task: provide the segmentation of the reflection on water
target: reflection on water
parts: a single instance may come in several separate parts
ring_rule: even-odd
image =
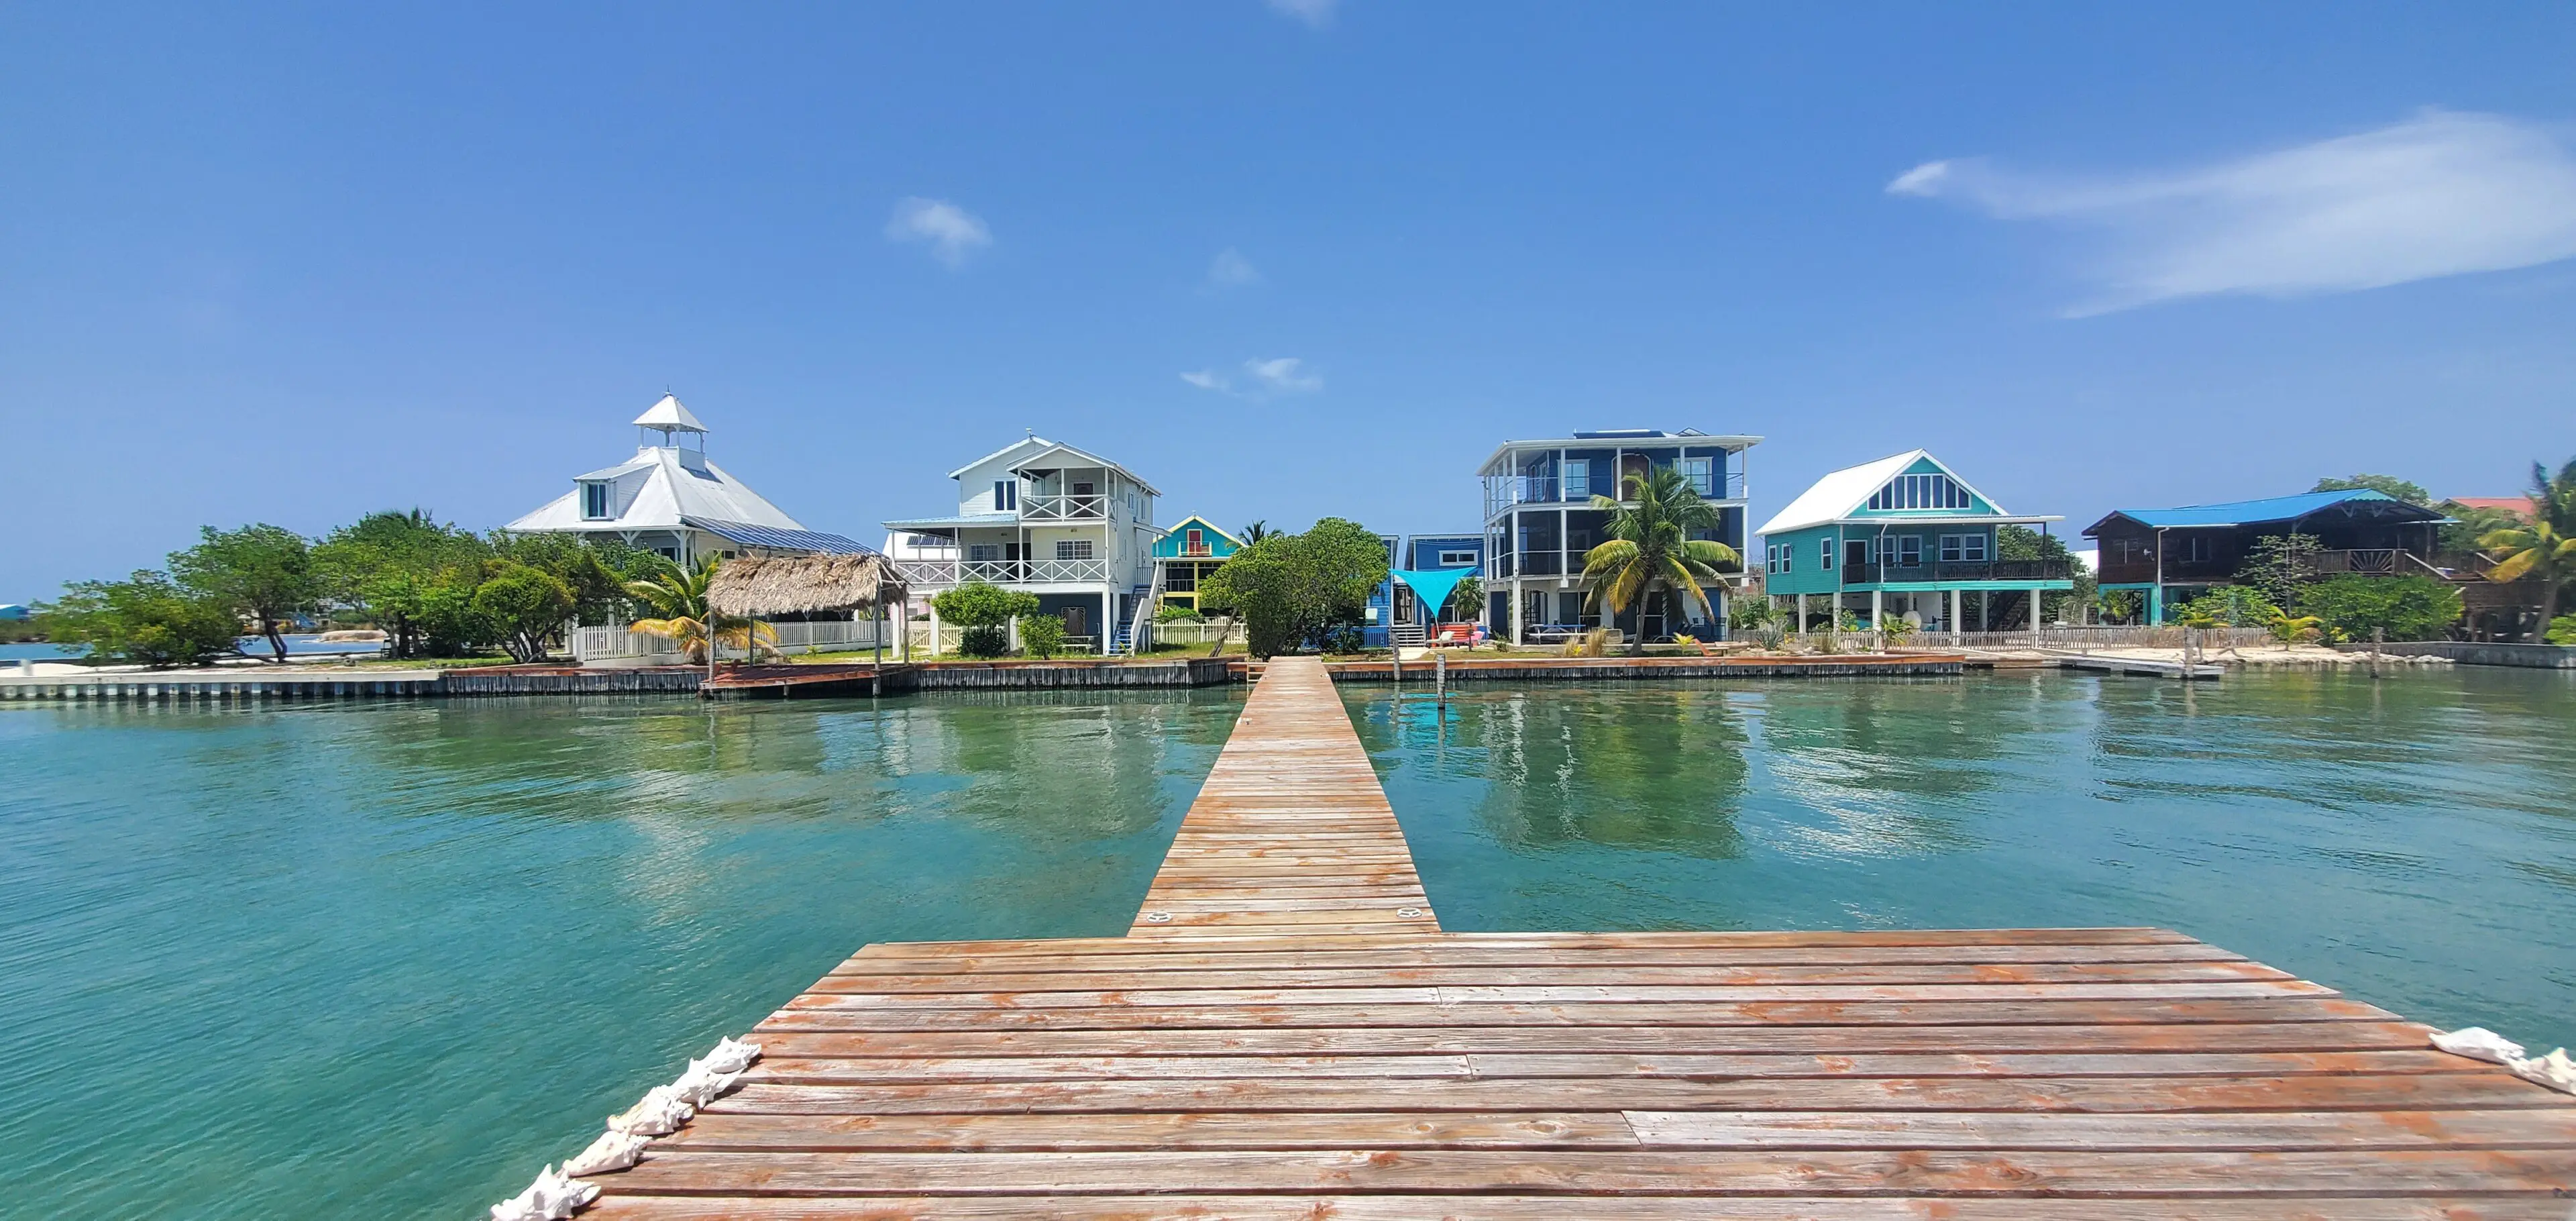
[[[0,1213],[35,1216],[466,1216],[523,1185],[538,1161],[572,1153],[616,1110],[720,1033],[740,1031],[864,942],[1121,933],[1239,708],[1239,693],[1138,692],[709,705],[668,699],[500,700],[236,710],[9,706],[0,723],[0,1056],[19,1069],[0,1084]]]
[[[1507,691],[1463,685],[1443,718],[1426,696],[1353,686],[1343,693],[1405,827],[1444,927],[1464,929],[1987,927],[2148,924],[2176,928],[2430,1022],[2488,1024],[2544,1046],[2576,1041],[2576,956],[2565,949],[2576,901],[2576,675],[2463,667],[2372,679],[2330,672],[2236,675],[2215,686],[2029,672],[1940,680],[1554,685]]]

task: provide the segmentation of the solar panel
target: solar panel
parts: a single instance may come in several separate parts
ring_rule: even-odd
[[[876,549],[844,536],[817,532],[782,529],[746,523],[683,516],[683,523],[744,545],[786,551],[799,551],[830,554],[879,554]]]

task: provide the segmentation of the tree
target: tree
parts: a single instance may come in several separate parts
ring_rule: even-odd
[[[2362,639],[2378,628],[2390,641],[2425,640],[2441,637],[2462,616],[2463,600],[2457,589],[2431,577],[2414,575],[2382,577],[2343,574],[2321,581],[2306,589],[2301,610],[2319,620],[2340,639]]]
[[[1030,657],[1050,658],[1065,650],[1066,634],[1064,620],[1060,617],[1040,614],[1024,617],[1019,625],[1023,652]]]
[[[565,582],[549,573],[523,565],[506,564],[503,570],[474,589],[471,608],[498,632],[503,645],[514,661],[524,664],[542,660],[576,605],[573,591]]]
[[[1326,517],[1301,535],[1270,534],[1242,549],[1199,585],[1202,605],[1237,615],[1245,622],[1248,648],[1253,657],[1268,657],[1293,649],[1319,646],[1330,631],[1359,623],[1373,592],[1388,579],[1389,569],[1384,541],[1353,521]]]
[[[635,610],[629,583],[637,579],[652,580],[677,565],[656,553],[634,549],[612,539],[591,540],[578,535],[554,533],[512,533],[494,531],[488,542],[494,559],[541,570],[563,582],[575,597],[575,609],[567,618],[603,622]]]
[[[2490,581],[2511,582],[2533,577],[2540,584],[2541,622],[2546,625],[2555,617],[2561,587],[2576,575],[2576,537],[2564,535],[2548,520],[2534,520],[2524,525],[2492,531],[2479,540],[2480,546],[2498,561],[2487,575]]]
[[[442,617],[441,627],[451,639],[459,635],[453,612],[469,600],[490,550],[484,540],[467,531],[437,522],[425,509],[379,511],[336,530],[312,550],[328,599],[388,633],[388,652],[397,659],[420,656],[429,618]]]
[[[972,581],[934,595],[930,602],[940,618],[962,627],[960,652],[967,657],[987,658],[1004,656],[1008,650],[1007,626],[1012,619],[1038,615],[1041,603],[1037,595],[1023,591],[1008,590],[988,582]]]
[[[2072,562],[2073,556],[2063,539],[2053,534],[2045,534],[2018,525],[2004,524],[1997,527],[1996,559],[2006,561],[2028,561],[2059,560]]]
[[[2230,585],[2211,589],[2200,597],[2167,609],[2167,616],[2181,626],[2266,627],[2284,614],[2281,608],[2261,592],[2246,585]]]
[[[2314,579],[2315,556],[2322,548],[2322,541],[2314,535],[2292,534],[2264,536],[2256,540],[2236,575],[2238,581],[2253,588],[2275,607],[2285,611],[2300,610],[2302,592]]]
[[[2432,501],[2424,486],[2389,475],[2364,473],[2342,478],[2319,478],[2311,492],[2322,492],[2352,490],[2371,490],[2411,504],[2428,505]]]
[[[1665,465],[1646,475],[1630,475],[1623,484],[1624,501],[1596,495],[1591,507],[1608,515],[1604,530],[1607,540],[1587,552],[1582,582],[1594,607],[1619,615],[1659,594],[1696,600],[1711,616],[1715,614],[1704,585],[1721,582],[1721,570],[1741,567],[1741,556],[1726,544],[1691,536],[1720,529],[1722,522],[1717,509],[1701,498],[1679,469]],[[1630,641],[1630,654],[1643,653],[1642,634]]]
[[[1480,577],[1470,575],[1459,579],[1445,605],[1444,618],[1453,621],[1471,621],[1480,617],[1484,604],[1484,593]]]
[[[747,618],[715,614],[708,600],[708,590],[722,560],[710,555],[692,572],[656,555],[644,567],[647,577],[624,583],[624,593],[652,608],[658,617],[636,620],[629,629],[662,636],[676,641],[694,663],[706,661],[709,637],[723,645],[751,652],[758,645],[775,645],[775,631],[766,624]]]
[[[1272,536],[1273,532],[1268,529],[1265,519],[1253,521],[1239,530],[1238,535],[1241,542],[1247,546]]]
[[[209,600],[252,622],[269,643],[273,662],[282,664],[287,654],[281,631],[297,613],[317,606],[323,594],[323,581],[314,564],[309,544],[302,536],[273,525],[256,524],[228,532],[205,526],[198,545],[169,555],[170,574],[177,584],[195,597]]]
[[[141,569],[122,582],[89,581],[70,583],[63,599],[37,608],[47,621],[53,643],[89,645],[93,659],[163,668],[200,662],[235,652],[241,624],[227,605],[182,587],[160,572]]]

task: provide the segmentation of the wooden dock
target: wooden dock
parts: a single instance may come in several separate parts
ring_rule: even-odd
[[[625,1172],[597,1177],[605,1193],[584,1217],[1574,1218],[2251,1219],[2566,1221],[2576,1183],[2576,1100],[2427,1047],[2428,1028],[2174,932],[2146,929],[1871,932],[1449,933],[1439,931],[1390,810],[1319,664],[1272,664],[1183,827],[1128,937],[870,945],[756,1028],[767,1053],[745,1082]]]

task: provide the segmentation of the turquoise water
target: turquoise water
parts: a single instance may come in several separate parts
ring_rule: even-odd
[[[1123,929],[1241,703],[1239,691],[704,705],[667,699],[449,701],[216,710],[0,705],[0,1091],[0,1215],[123,1217],[472,1216],[590,1138],[601,1120],[721,1033],[740,1032],[866,941],[1115,934]],[[2183,930],[2431,1022],[2481,1022],[2543,1046],[2576,1039],[2576,732],[2576,675],[2464,668],[2385,679],[2309,673],[2236,676],[2214,686],[2040,674],[1943,680],[1465,689],[1447,715],[1379,688],[1345,689],[1445,924],[1455,929],[1720,928],[2158,924]]]
[[[0,712],[0,1107],[0,1215],[213,1218],[478,1216],[719,1035],[743,1030],[864,943],[878,940],[1120,934],[1239,709],[1240,692],[703,706],[693,700],[471,700],[216,711],[11,705]]]
[[[1555,687],[1507,693],[1461,687],[1445,719],[1425,697],[1345,687],[1345,701],[1376,761],[1444,927],[1460,930],[2158,925],[2177,929],[2426,1022],[2487,1025],[2546,1049],[2576,1037],[2576,674],[2463,667],[2384,679],[2313,671],[2231,676],[2214,686],[2022,671],[1952,680]]]

